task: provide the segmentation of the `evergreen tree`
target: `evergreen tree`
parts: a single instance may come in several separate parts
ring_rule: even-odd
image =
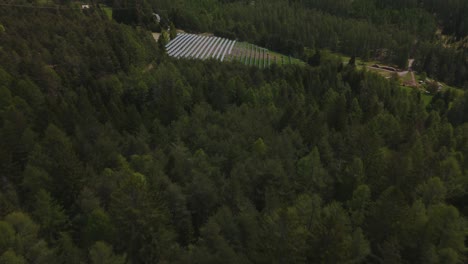
[[[174,24],[171,21],[169,31],[169,35],[171,40],[175,38],[176,38],[177,34],[177,30]]]

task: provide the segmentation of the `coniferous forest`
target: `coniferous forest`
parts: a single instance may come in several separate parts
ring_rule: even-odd
[[[273,65],[267,69],[211,60],[179,60],[169,57],[149,33],[173,25],[188,32],[212,32],[217,35],[247,41],[305,60],[322,49],[354,56],[373,58],[395,65],[404,65],[409,58],[415,58],[414,69],[461,89],[468,90],[468,1],[403,0],[366,0],[270,0],[242,1],[228,0],[170,1],[166,0],[90,1],[92,8],[84,10],[72,8],[74,1],[0,1],[0,264],[107,263],[426,263],[462,264],[468,262],[468,93],[456,94],[449,90],[436,93],[427,103],[420,92],[402,89],[393,78],[388,79],[330,56],[316,56],[313,65]],[[112,20],[96,2],[113,7]],[[158,12],[162,18],[160,25],[151,20],[152,12]]]

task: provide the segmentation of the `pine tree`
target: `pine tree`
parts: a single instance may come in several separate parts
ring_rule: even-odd
[[[177,30],[174,24],[173,23],[172,21],[170,24],[169,33],[171,41],[172,40],[176,38],[177,36]]]

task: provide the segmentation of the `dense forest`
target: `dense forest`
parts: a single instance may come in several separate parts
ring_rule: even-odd
[[[178,1],[166,0],[133,0],[131,1],[115,1],[127,4],[118,6],[146,5],[161,13],[178,27],[196,32],[212,32],[221,36],[246,40],[271,49],[300,58],[311,56],[304,49],[320,50],[324,48],[349,55],[394,64],[402,69],[406,68],[408,58],[416,58],[415,70],[420,71],[447,83],[468,89],[468,14],[468,1],[464,0],[453,1],[423,0],[354,0],[298,0],[294,1],[276,0],[237,1],[233,0],[200,0],[196,1],[182,0]],[[142,12],[133,12],[133,23],[144,21],[150,14]],[[437,37],[437,32],[455,37],[449,43],[441,36]],[[118,21],[129,22],[118,17]],[[457,40],[463,43],[460,48]]]
[[[133,1],[115,1],[114,20],[110,20],[99,7],[87,10],[31,8],[0,6],[0,264],[41,263],[438,263],[456,264],[467,263],[468,210],[468,95],[454,96],[450,91],[438,93],[426,107],[419,92],[402,90],[396,82],[325,56],[315,66],[277,65],[264,69],[214,61],[176,60],[165,55],[146,28],[153,22],[146,17],[145,6],[166,10],[165,19],[187,30],[216,32],[242,38],[302,57],[307,49],[328,49],[392,61],[406,60],[416,44],[415,56],[431,56],[416,67],[435,67],[431,74],[456,84],[467,82],[466,72],[440,72],[440,66],[461,67],[467,64],[465,50],[436,42],[432,34],[442,22],[445,33],[460,39],[466,35],[463,12],[455,22],[453,13],[445,14],[435,1],[279,1],[233,1],[139,1],[141,8],[123,9]],[[404,20],[406,12],[419,18],[419,23]],[[446,1],[446,5],[466,5],[466,1]],[[431,13],[441,11],[435,19]]]

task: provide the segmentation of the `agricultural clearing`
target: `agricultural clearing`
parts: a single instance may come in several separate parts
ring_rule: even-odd
[[[235,40],[202,34],[193,34],[179,33],[176,38],[170,41],[166,46],[166,50],[168,55],[175,58],[196,59],[206,60],[211,59],[222,61],[239,62],[246,65],[259,67],[260,68],[265,68],[269,67],[273,64],[283,65],[292,64],[305,64],[301,61],[294,58],[270,51],[267,49],[245,42],[239,42]]]

